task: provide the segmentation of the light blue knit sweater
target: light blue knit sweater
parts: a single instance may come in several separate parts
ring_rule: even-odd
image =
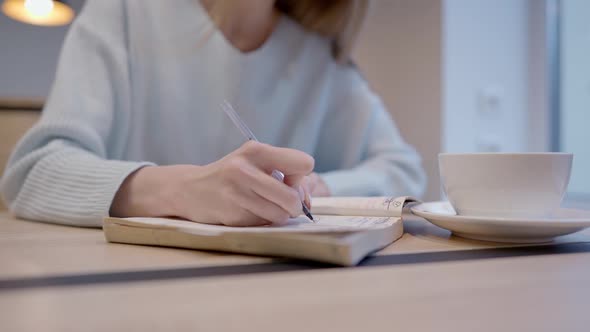
[[[218,106],[223,99],[230,100],[262,142],[301,150],[315,156],[316,167],[334,195],[420,195],[426,180],[417,153],[403,141],[384,106],[353,66],[336,64],[331,55],[329,41],[306,31],[294,21],[283,17],[268,41],[258,50],[244,54],[236,49],[216,29],[207,39],[203,39],[212,28],[211,21],[197,0],[90,0],[71,28],[63,48],[55,82],[41,119],[18,144],[10,159],[1,183],[3,198],[17,216],[29,219],[84,226],[100,226],[122,181],[133,171],[147,164],[207,164],[219,159],[242,144],[244,139]]]

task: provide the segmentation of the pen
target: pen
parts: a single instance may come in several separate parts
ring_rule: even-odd
[[[244,136],[247,140],[258,141],[252,132],[242,120],[232,106],[227,100],[224,100],[221,105],[221,106],[224,111]],[[278,170],[273,170],[271,176],[279,181],[284,182],[284,174]],[[303,212],[310,220],[315,222],[314,219],[306,205],[302,201],[302,208]]]

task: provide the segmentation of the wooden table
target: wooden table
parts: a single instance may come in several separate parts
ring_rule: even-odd
[[[190,331],[370,331],[374,330],[395,331],[590,331],[590,316],[587,312],[590,302],[590,231],[585,231],[562,238],[559,245],[512,248],[499,248],[493,244],[454,237],[447,232],[415,217],[405,218],[406,234],[398,241],[355,268],[336,268],[320,265],[266,258],[106,243],[100,230],[76,228],[16,220],[5,213],[0,213],[0,331],[149,331],[153,330]]]

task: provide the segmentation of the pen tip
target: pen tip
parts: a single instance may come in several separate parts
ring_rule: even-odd
[[[303,202],[302,205],[302,209],[304,213],[311,221],[315,222],[315,221],[309,210],[305,204]]]

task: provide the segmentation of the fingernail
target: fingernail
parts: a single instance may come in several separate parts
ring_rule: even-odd
[[[306,198],[305,202],[308,208],[311,209],[312,205],[312,196],[310,194],[306,194]]]

